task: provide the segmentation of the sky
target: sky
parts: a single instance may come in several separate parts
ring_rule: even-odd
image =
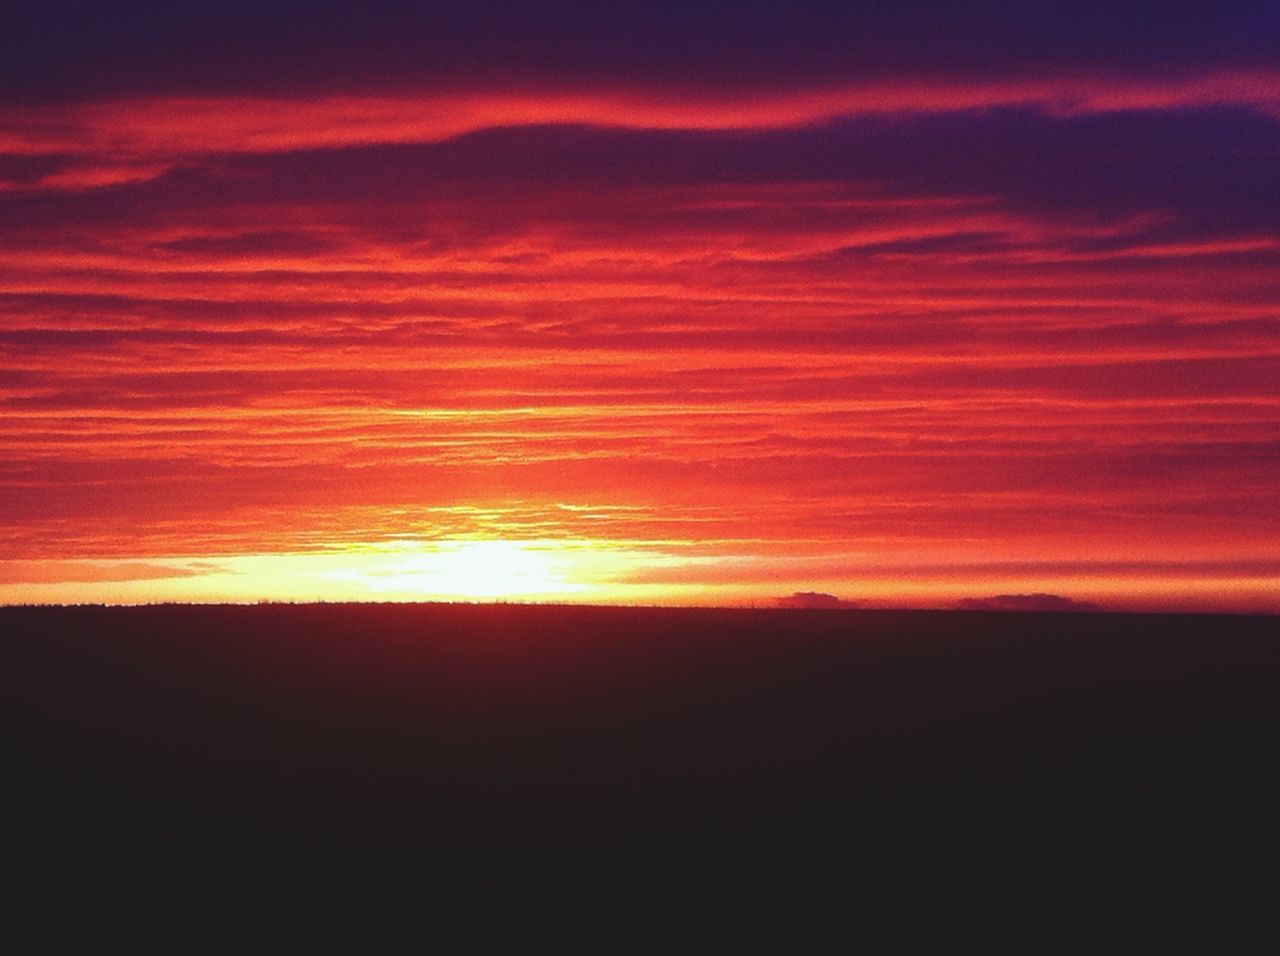
[[[876,606],[946,606],[998,596],[1134,610],[1280,611],[1280,16],[1275,3],[735,4],[688,1],[629,5],[309,3],[30,5],[13,13],[0,44],[0,603],[450,599],[746,605],[798,593]]]

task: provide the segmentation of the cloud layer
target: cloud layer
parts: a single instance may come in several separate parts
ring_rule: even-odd
[[[90,21],[24,53],[26,64],[75,63],[46,84],[4,67],[0,119],[0,560],[48,562],[338,550],[399,537],[587,540],[660,551],[670,562],[633,569],[630,581],[674,576],[774,594],[780,576],[849,593],[891,564],[903,589],[985,567],[988,580],[1136,598],[1189,579],[1216,606],[1275,606],[1280,411],[1280,76],[1258,51],[1276,16],[1246,4],[1197,25],[1192,7],[1165,10],[1163,34],[1117,12],[1006,43],[1044,10],[955,26],[1003,55],[958,52],[936,11],[865,14],[881,27],[842,59],[838,40],[866,26],[833,11],[800,23],[774,47],[772,14],[748,12],[727,46],[680,26],[722,22],[716,8],[697,5],[644,21],[661,26],[679,82],[643,54],[653,36],[619,14],[586,19],[576,35],[619,51],[608,79],[572,52],[483,33],[463,15],[447,55],[412,57],[420,69],[369,69],[411,56],[391,18],[324,71],[307,67],[334,47],[346,13],[322,4],[294,51],[302,71],[289,80],[259,41],[174,13],[115,35],[123,51],[163,28],[196,48],[155,70],[89,54]],[[733,58],[764,46],[754,80]],[[1047,581],[1033,577],[1051,559],[1077,566]],[[523,51],[501,60],[489,43]],[[831,554],[859,556],[831,571]]]

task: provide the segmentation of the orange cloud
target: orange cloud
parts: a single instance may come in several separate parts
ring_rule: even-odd
[[[369,96],[336,95],[298,98],[262,96],[166,96],[39,107],[10,107],[0,112],[0,151],[17,155],[76,154],[124,159],[156,157],[172,160],[195,154],[238,152],[261,153],[384,144],[431,143],[487,129],[533,125],[578,124],[652,130],[756,130],[817,124],[843,117],[881,114],[937,113],[1015,107],[1065,115],[1240,105],[1280,116],[1280,73],[1224,71],[1185,78],[1122,78],[1110,75],[1002,79],[990,82],[916,79],[906,84],[871,82],[854,86],[768,93],[757,91],[704,93],[655,89],[529,92],[524,90]],[[80,187],[120,180],[104,170],[93,174],[53,174],[35,182],[35,188]]]
[[[698,99],[624,93],[310,99],[144,99],[8,113],[6,148],[49,161],[14,178],[0,200],[8,227],[0,238],[0,554],[26,595],[55,593],[252,598],[255,573],[274,574],[271,595],[320,593],[338,572],[351,595],[381,594],[388,579],[448,580],[431,562],[390,572],[340,559],[398,542],[501,542],[516,577],[611,599],[740,600],[816,591],[914,603],[1047,590],[1093,600],[1273,607],[1280,520],[1273,507],[1280,421],[1276,212],[1261,185],[1274,183],[1274,83],[1227,74],[1194,81],[960,83]],[[582,545],[577,578],[525,561],[523,546],[540,540]],[[207,558],[221,569],[158,576]]]

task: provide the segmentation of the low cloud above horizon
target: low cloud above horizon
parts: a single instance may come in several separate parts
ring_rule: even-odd
[[[979,593],[1031,596],[1041,587],[1112,607],[1280,610],[1280,65],[1280,14],[1263,3],[1071,14],[1032,6],[900,4],[793,14],[698,3],[611,14],[559,3],[544,13],[434,15],[376,4],[361,13],[328,2],[302,12],[234,6],[218,16],[142,4],[54,24],[50,10],[25,10],[14,23],[17,54],[0,65],[0,602],[101,596],[241,599],[386,593],[388,576],[445,588],[437,563],[502,541],[512,588],[533,596],[709,603],[761,600],[813,588],[879,603],[950,605]],[[136,586],[104,576],[97,561],[137,570]]]
[[[830,609],[855,608],[860,606],[858,602],[840,598],[834,595],[821,592],[796,592],[791,595],[775,599],[776,605],[783,608],[812,609]]]
[[[1078,612],[1096,612],[1106,610],[1103,606],[1058,595],[1045,593],[1033,593],[1029,594],[1006,594],[985,598],[972,598],[961,601],[957,607],[962,610],[991,611]]]

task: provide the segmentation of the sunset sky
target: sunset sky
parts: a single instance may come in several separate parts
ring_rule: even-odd
[[[1280,4],[1244,3],[708,4],[330,4],[104,5],[96,14],[49,2],[8,13],[0,54],[0,602],[495,599],[739,605],[812,590],[874,606],[946,606],[988,595],[1047,593],[1116,608],[1280,611]]]

